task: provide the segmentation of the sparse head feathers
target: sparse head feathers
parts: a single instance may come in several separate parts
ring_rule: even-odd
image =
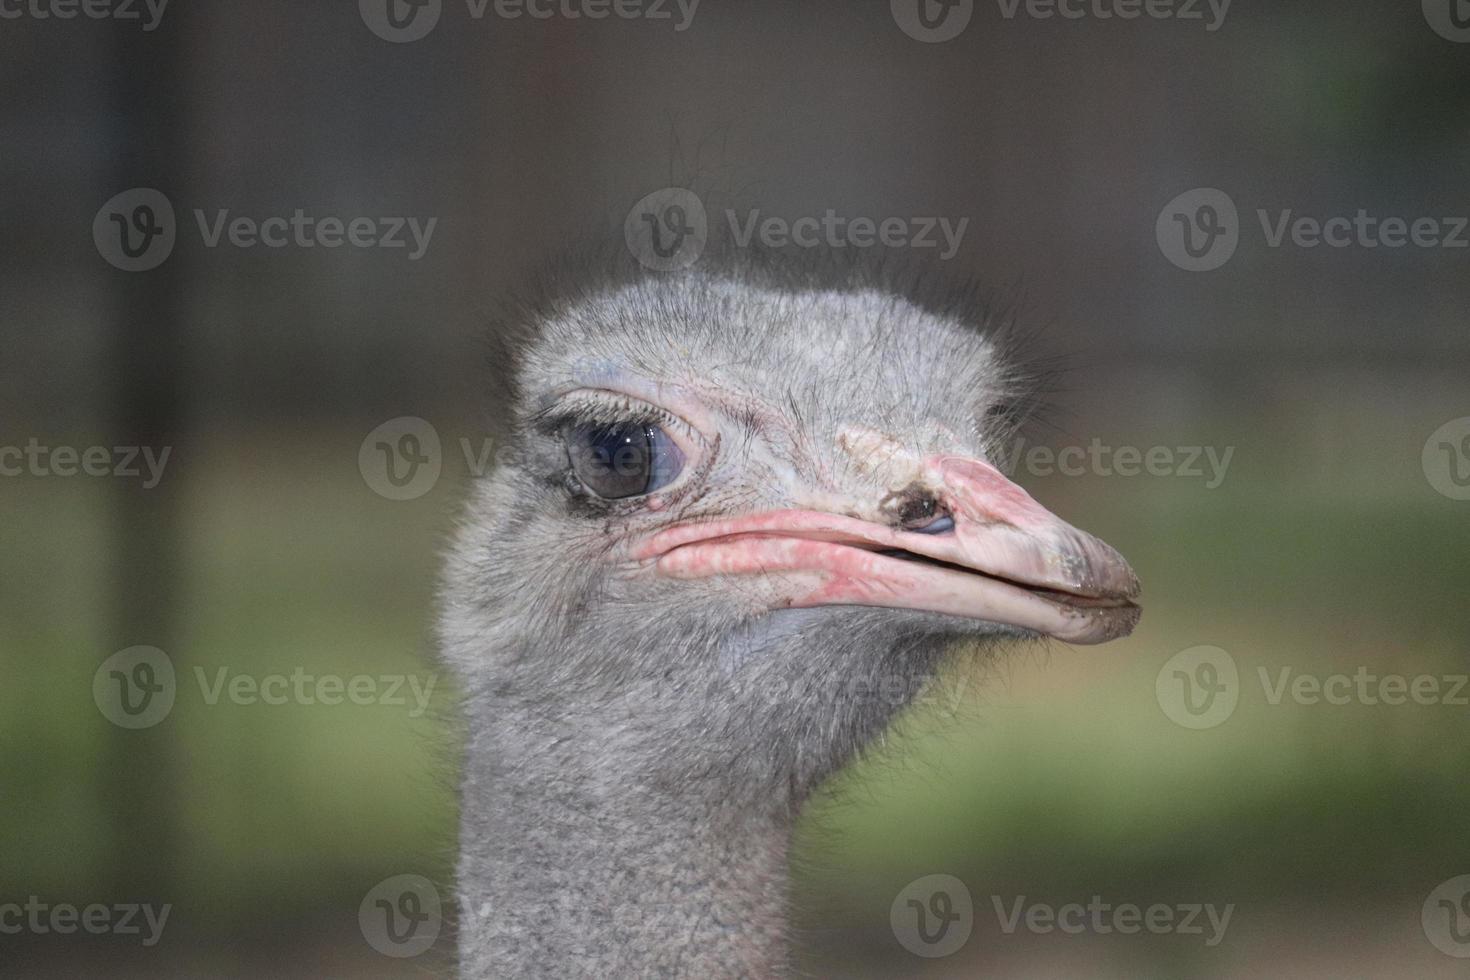
[[[650,272],[622,254],[580,253],[552,267],[527,293],[506,303],[493,327],[491,367],[497,389],[511,397],[510,407],[534,407],[537,395],[603,370],[632,369],[654,379],[701,378],[804,412],[862,420],[943,420],[968,438],[986,440],[1022,421],[1049,379],[1039,364],[1022,362],[1013,299],[890,253],[854,251],[796,255],[753,248],[709,252],[692,269],[673,273]]]

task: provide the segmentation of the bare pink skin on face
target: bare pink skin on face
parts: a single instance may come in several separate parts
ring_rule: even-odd
[[[783,510],[720,521],[678,525],[633,544],[631,558],[655,562],[659,574],[685,579],[721,576],[764,576],[775,604],[793,607],[845,604],[922,610],[1016,626],[1077,643],[1101,643],[1130,632],[1138,617],[1138,580],[1118,552],[1053,515],[987,462],[953,454],[922,459],[923,483],[948,510],[956,526],[947,534],[919,534],[852,517],[809,510]],[[900,550],[958,567],[951,568],[879,554],[884,549]]]

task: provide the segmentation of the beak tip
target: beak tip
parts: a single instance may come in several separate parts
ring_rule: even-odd
[[[1095,610],[1087,617],[1085,629],[1077,636],[1068,638],[1070,642],[1086,645],[1102,644],[1126,637],[1135,630],[1142,616],[1142,607],[1131,603],[1103,610]]]

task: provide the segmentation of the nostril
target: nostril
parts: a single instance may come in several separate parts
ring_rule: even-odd
[[[948,533],[954,529],[955,523],[952,517],[947,514],[941,514],[922,527],[908,527],[904,529],[917,533],[934,535]]]
[[[891,493],[880,502],[879,509],[898,525],[900,529],[917,533],[934,534],[946,533],[954,528],[954,521],[931,491],[917,484],[912,484],[902,490]]]

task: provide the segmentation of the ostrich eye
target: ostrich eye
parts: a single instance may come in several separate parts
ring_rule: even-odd
[[[667,485],[677,478],[684,464],[683,454],[665,431],[656,425],[641,423],[621,423],[612,425],[579,425],[567,428],[565,435],[570,463],[577,476],[590,491],[605,499],[629,498],[653,492]]]

